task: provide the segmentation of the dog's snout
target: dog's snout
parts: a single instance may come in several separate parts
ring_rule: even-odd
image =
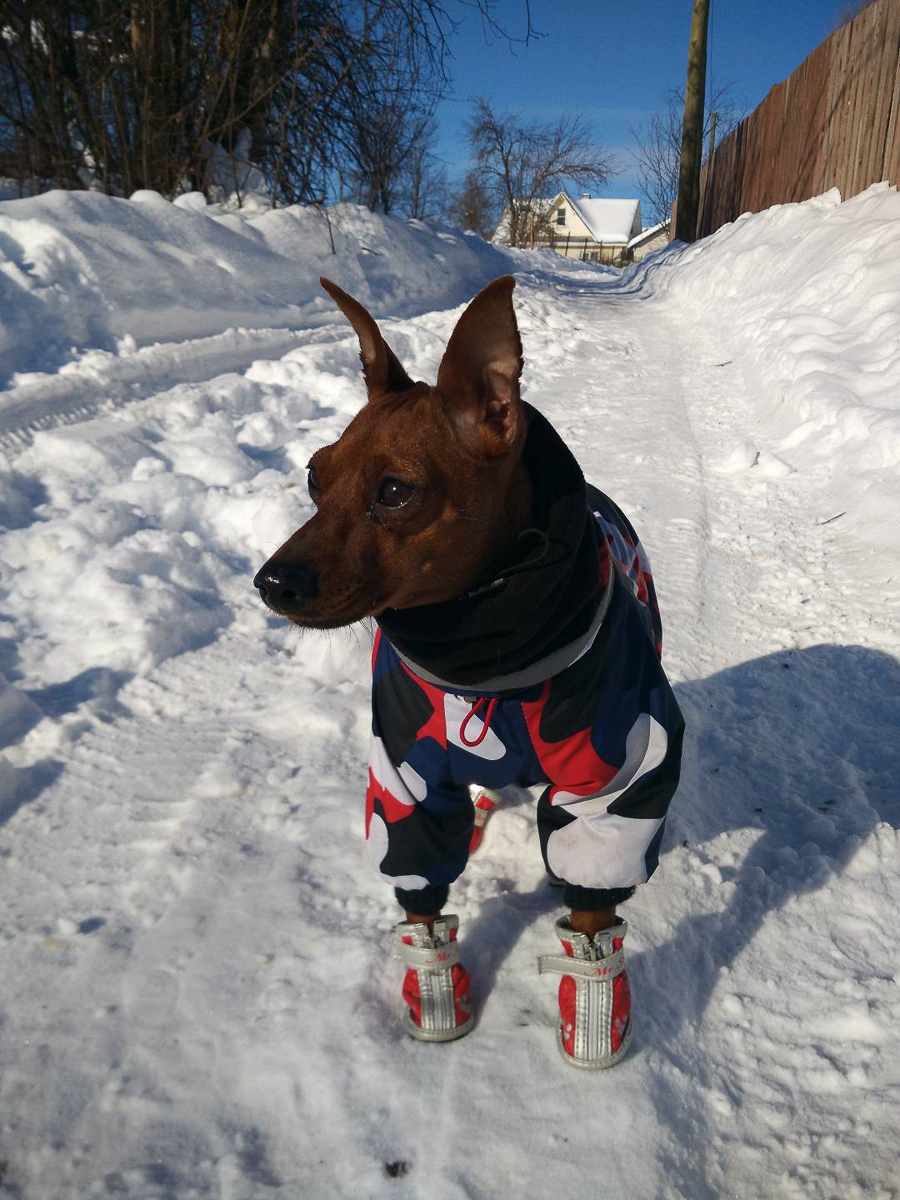
[[[318,595],[318,579],[316,571],[301,565],[289,565],[267,564],[256,575],[253,582],[264,602],[276,612],[289,616],[298,612],[304,600],[310,599]]]

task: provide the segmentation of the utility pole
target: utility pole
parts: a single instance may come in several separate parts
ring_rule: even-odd
[[[699,187],[704,119],[708,21],[710,0],[693,0],[693,6],[685,96],[682,144],[676,214],[675,238],[687,242],[696,240],[699,199]]]

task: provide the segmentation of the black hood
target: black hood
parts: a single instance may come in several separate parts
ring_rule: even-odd
[[[378,618],[380,628],[414,669],[416,665],[463,690],[477,690],[479,683],[522,669],[578,638],[591,625],[606,576],[608,550],[589,511],[585,480],[577,461],[548,421],[528,404],[524,405],[530,425],[522,457],[533,484],[533,528],[524,531],[510,547],[484,569],[466,594],[455,600],[401,610],[386,609]]]

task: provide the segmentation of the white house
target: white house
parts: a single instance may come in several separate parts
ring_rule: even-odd
[[[631,261],[640,261],[650,253],[667,245],[670,239],[670,224],[667,220],[646,229],[631,239],[626,249]]]
[[[564,256],[618,264],[629,261],[627,250],[630,242],[642,233],[640,202],[636,199],[593,198],[586,194],[576,200],[566,192],[560,192],[553,199],[543,198],[535,203],[528,244],[536,246],[549,246]],[[503,243],[508,240],[508,211],[502,219],[492,240]]]

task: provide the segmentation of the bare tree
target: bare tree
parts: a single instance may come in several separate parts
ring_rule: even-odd
[[[478,170],[470,170],[458,188],[450,198],[445,211],[448,219],[454,224],[465,230],[473,231],[488,240],[496,228],[500,215],[496,202],[490,197]]]
[[[263,172],[276,203],[325,199],[338,179],[364,170],[378,176],[374,160],[387,158],[394,175],[404,156],[391,141],[414,145],[447,81],[448,45],[466,7],[479,14],[488,28],[500,33],[499,0],[0,0],[0,166],[31,188],[90,186],[121,195],[147,187],[171,196],[186,185],[208,189],[212,161],[241,147]],[[383,206],[391,187],[375,179],[366,198]],[[527,0],[523,0],[525,22],[522,42],[534,37]]]
[[[403,164],[401,196],[399,206],[408,217],[423,220],[440,218],[446,210],[448,190],[446,169],[433,150],[438,126],[433,120],[422,132],[418,141],[410,149]]]
[[[671,89],[667,96],[666,106],[652,114],[646,127],[632,127],[631,132],[636,144],[633,156],[636,165],[644,213],[654,222],[668,221],[678,190],[684,99],[681,89]],[[721,140],[730,132],[743,116],[734,98],[730,84],[713,86],[706,105],[704,132],[704,151],[707,146],[711,128],[712,114],[716,113],[716,139]]]
[[[509,245],[527,245],[531,236],[547,219],[541,200],[548,200],[567,183],[583,188],[600,186],[610,176],[611,164],[606,152],[596,145],[584,120],[580,115],[563,115],[554,123],[525,122],[509,113],[496,114],[486,99],[477,98],[466,128],[479,174],[486,191],[504,211]]]
[[[424,167],[427,146],[434,134],[434,110],[444,90],[444,79],[437,62],[408,34],[405,15],[398,10],[387,16],[376,69],[369,63],[349,81],[343,106],[346,120],[335,128],[346,164],[345,177],[354,185],[358,200],[373,210],[388,213],[396,210],[408,188],[410,173],[416,163]]]
[[[0,0],[0,126],[7,134],[6,156],[18,158],[19,172],[37,183],[68,187],[92,186],[122,194],[145,186],[171,196],[186,182],[199,189],[206,185],[212,146],[232,150],[245,129],[251,132],[251,153],[263,164],[270,158],[285,106],[301,113],[314,108],[334,80],[368,54],[369,46],[359,29],[338,20],[340,7],[318,0],[73,0]]]

